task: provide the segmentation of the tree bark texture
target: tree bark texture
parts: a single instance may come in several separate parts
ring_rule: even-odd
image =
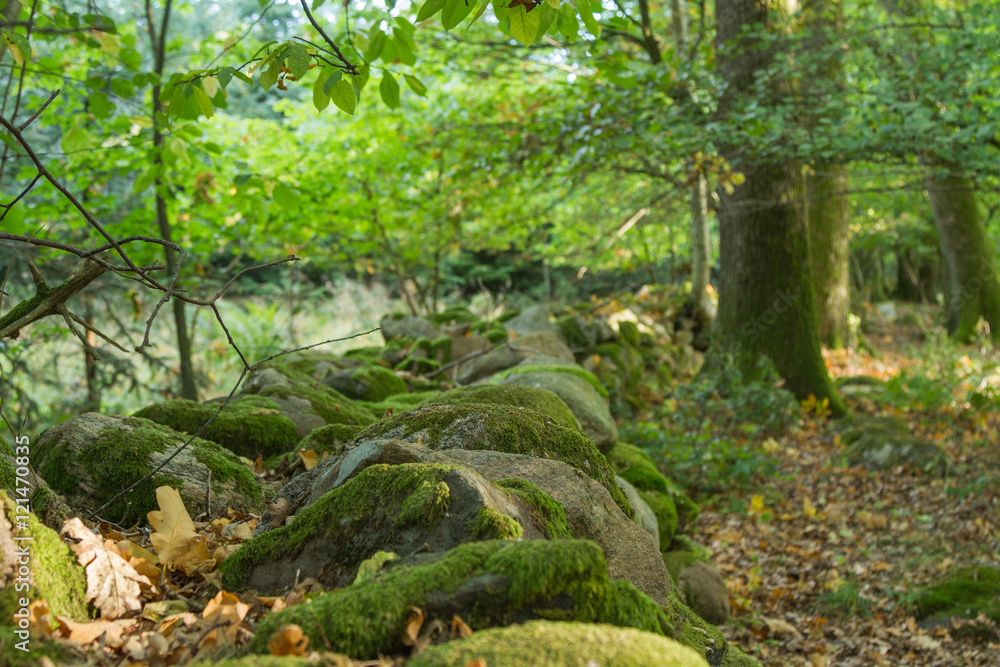
[[[810,395],[828,400],[831,411],[839,417],[847,411],[827,372],[821,353],[810,260],[807,223],[804,208],[804,183],[797,165],[783,161],[748,159],[739,143],[719,147],[734,169],[743,173],[746,180],[730,194],[720,189],[719,219],[721,279],[715,351],[732,355],[743,371],[752,377],[759,355],[769,357],[793,394],[802,400]],[[750,91],[756,75],[768,67],[776,54],[754,38],[743,33],[752,24],[768,25],[768,12],[775,7],[759,0],[719,0],[716,5],[718,62],[731,100]]]
[[[971,180],[959,172],[954,172],[946,176],[932,175],[927,178],[927,189],[940,241],[945,267],[945,285],[949,336],[960,342],[968,342],[974,335],[981,316],[989,324],[992,340],[1000,343],[1000,284],[998,280],[992,245],[980,212]]]
[[[807,177],[808,225],[820,339],[823,344],[832,349],[844,349],[848,335],[848,319],[850,303],[849,282],[849,214],[850,204],[846,193],[848,185],[847,168],[838,164],[817,165],[814,172]]]

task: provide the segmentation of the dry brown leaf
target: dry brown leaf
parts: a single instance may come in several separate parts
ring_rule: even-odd
[[[224,624],[223,627],[217,628],[209,633],[201,643],[201,647],[210,648],[215,648],[234,644],[239,627],[251,606],[242,602],[234,595],[225,591],[220,591],[206,606],[202,615],[205,620],[214,624]]]
[[[248,540],[252,538],[252,529],[247,523],[243,522],[239,523],[233,523],[224,527],[222,531],[222,536],[228,539]]]
[[[283,414],[278,410],[266,408],[261,408],[252,412],[248,413],[255,416],[258,415],[266,415],[279,414],[277,415]]]
[[[258,456],[254,462],[252,470],[255,474],[264,474],[264,469],[263,464],[261,456]]]
[[[283,497],[279,497],[272,502],[267,503],[267,508],[272,517],[272,525],[277,526],[283,525],[284,521],[290,510],[290,504],[287,498]]]
[[[763,620],[769,631],[774,637],[789,637],[797,639],[802,639],[803,635],[796,627],[786,621],[779,619],[768,618],[764,617]]]
[[[409,616],[406,621],[402,641],[403,645],[408,646],[414,646],[417,642],[422,624],[424,620],[424,614],[418,607],[411,607]]]
[[[52,621],[49,608],[46,600],[40,599],[31,602],[28,607],[28,632],[33,636],[46,637],[52,634]]]
[[[272,655],[281,656],[299,656],[305,654],[309,639],[303,632],[300,626],[292,624],[283,626],[276,630],[269,640],[268,647]]]
[[[451,639],[460,638],[465,639],[473,633],[472,629],[456,615],[454,615],[452,620]]]
[[[488,666],[485,660],[480,658],[481,659],[476,659],[472,660],[465,665],[465,667],[488,667]]]
[[[141,574],[120,555],[114,541],[108,540],[102,543],[101,539],[87,528],[79,518],[73,518],[64,525],[62,533],[76,539],[77,543],[71,545],[80,563],[85,567],[87,583],[86,600],[93,600],[94,606],[99,609],[103,618],[110,621],[119,618],[141,609],[140,597],[140,582],[152,587],[152,582],[145,576]]]
[[[304,451],[300,450],[297,453],[303,463],[306,470],[311,470],[318,463],[318,456],[314,450],[308,450]]]
[[[135,626],[137,619],[127,619],[111,621],[101,620],[83,623],[78,623],[59,615],[57,619],[62,636],[70,641],[82,644],[90,644],[104,635],[104,642],[106,646],[113,648],[121,647],[124,642],[123,634]]]
[[[865,510],[861,510],[856,513],[856,517],[861,524],[869,530],[886,528],[888,525],[888,517],[884,515],[870,512]]]
[[[194,530],[194,525],[177,491],[170,486],[161,486],[155,491],[160,510],[147,513],[148,519],[154,531],[149,538],[162,563],[166,568],[173,568],[187,560],[194,544],[200,539]]]

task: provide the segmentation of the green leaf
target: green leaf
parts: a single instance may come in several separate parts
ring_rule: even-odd
[[[287,66],[291,75],[297,80],[301,79],[309,70],[310,57],[305,46],[300,44],[295,44],[290,47],[287,58]]]
[[[10,51],[15,62],[18,66],[22,66],[25,62],[30,60],[32,56],[32,51],[29,43],[27,39],[24,35],[14,33],[10,33],[3,29],[0,35]]]
[[[494,14],[496,18],[501,25],[509,18],[509,11],[508,4],[509,0],[493,0],[492,5]]]
[[[249,76],[245,74],[238,70],[233,70],[233,76],[234,76],[247,84],[251,86],[253,85],[253,79]]]
[[[86,150],[92,147],[95,142],[94,138],[85,128],[75,127],[68,130],[62,135],[61,146],[64,153],[69,154]]]
[[[470,14],[473,8],[468,0],[448,0],[442,12],[442,22],[445,30],[450,30],[455,27]]]
[[[18,155],[25,155],[24,151],[19,142],[11,136],[5,133],[0,133],[0,139],[6,144]]]
[[[278,81],[278,67],[276,61],[272,61],[268,67],[260,76],[259,82],[261,87],[266,91]]]
[[[489,6],[490,0],[480,0],[480,3],[477,9],[469,23],[466,27],[466,29],[470,28],[483,14],[488,6]]]
[[[547,4],[551,6],[551,7],[555,9],[559,9],[560,7],[560,0],[546,0]]]
[[[317,110],[321,112],[329,105],[330,101],[329,95],[325,89],[325,84],[328,77],[326,69],[321,69],[320,73],[315,82],[313,88],[313,103]]]
[[[225,89],[231,81],[234,75],[235,69],[229,66],[226,66],[221,68],[216,76],[221,87]]]
[[[443,9],[447,1],[448,0],[427,0],[418,12],[416,20],[418,23],[430,18]]]
[[[370,38],[368,46],[363,56],[365,61],[370,62],[374,62],[381,54],[386,41],[387,36],[380,28],[373,28]]]
[[[588,30],[594,37],[599,37],[601,29],[593,14],[593,9],[589,0],[577,0],[577,5],[581,19]]]
[[[379,88],[381,97],[385,103],[390,109],[394,109],[398,107],[400,103],[400,88],[398,83],[389,71],[384,71]]]
[[[534,11],[528,12],[523,5],[518,5],[510,10],[510,29],[513,37],[527,46],[534,42],[537,35],[539,24],[539,15]]]
[[[333,87],[330,91],[330,97],[336,106],[347,113],[353,116],[357,102],[357,97],[353,85],[348,81],[340,79]]]
[[[205,116],[207,118],[211,118],[214,114],[214,108],[210,98],[202,87],[198,86],[194,86],[193,89],[195,100],[200,110]]]
[[[323,84],[323,92],[329,96],[334,85],[342,79],[342,71],[338,69],[334,69],[326,78]]]
[[[312,7],[312,11],[314,11],[314,12],[320,8],[325,2],[325,0],[314,0]]]
[[[549,32],[559,14],[558,10],[554,9],[549,4],[542,4],[534,9],[532,13],[538,14],[539,24],[535,39],[537,39]]]
[[[410,51],[415,52],[417,49],[416,43],[412,32],[412,28],[408,29],[397,27],[393,27],[393,34],[397,41],[405,45]]]
[[[412,75],[407,74],[403,76],[409,88],[416,94],[422,97],[426,97],[427,89],[421,81]]]

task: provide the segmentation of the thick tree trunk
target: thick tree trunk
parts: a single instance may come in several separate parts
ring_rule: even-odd
[[[747,180],[730,195],[721,189],[719,206],[721,279],[719,311],[714,351],[733,355],[740,367],[751,376],[761,355],[769,357],[793,394],[804,399],[810,395],[828,400],[831,411],[838,416],[846,413],[846,408],[828,376],[820,350],[805,211],[803,185],[797,164],[748,160],[739,141],[720,147],[734,169],[742,172]],[[757,74],[769,66],[775,54],[762,43],[743,34],[753,24],[768,25],[770,3],[758,0],[718,0],[716,4],[718,62],[731,99],[749,91]]]
[[[848,338],[849,292],[849,216],[850,204],[846,193],[848,184],[847,169],[841,165],[830,164],[815,167],[815,172],[807,177],[808,224],[818,319],[818,327],[821,343],[832,349],[843,349]]]
[[[1000,342],[1000,284],[998,280],[992,245],[981,215],[970,179],[959,172],[945,176],[933,175],[927,178],[927,189],[940,241],[945,267],[948,319],[948,330],[951,337],[960,342],[966,342],[974,336],[980,317],[984,318],[989,325],[993,342]]]

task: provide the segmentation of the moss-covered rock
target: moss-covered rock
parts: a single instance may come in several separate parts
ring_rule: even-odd
[[[575,363],[575,356],[562,340],[561,335],[548,331],[525,334],[511,339],[487,353],[463,363],[456,379],[460,385],[469,385],[503,370],[513,367],[528,357],[542,355],[552,356],[571,363]]]
[[[332,454],[342,451],[345,445],[354,439],[365,428],[361,426],[355,426],[343,424],[329,424],[313,431],[300,442],[297,449]]]
[[[394,412],[404,412],[416,408],[428,401],[432,400],[443,393],[441,390],[426,390],[422,391],[415,391],[410,393],[396,394],[378,402],[360,402],[374,414],[380,417],[384,415],[390,409]]]
[[[975,567],[959,568],[950,573],[944,580],[922,588],[910,595],[920,619],[945,620],[952,617],[976,618],[980,613],[984,614],[994,622],[1000,624],[1000,568],[981,566]]]
[[[471,332],[484,336],[490,343],[497,343],[508,339],[508,333],[506,328],[501,321],[495,319],[490,321],[480,320],[472,324]]]
[[[220,567],[227,590],[240,590],[248,586],[260,591],[279,592],[303,577],[313,577],[333,587],[351,584],[362,561],[379,551],[409,554],[420,548],[430,552],[446,551],[464,540],[543,538],[543,525],[535,526],[530,507],[470,470],[453,466],[410,464],[392,465],[382,464],[369,467],[296,514],[292,523],[255,537],[224,562]]]
[[[706,660],[711,667],[720,667],[726,663],[727,656],[730,652],[730,645],[721,631],[700,617],[685,605],[676,591],[671,591],[668,603],[663,607],[668,619],[674,628],[674,638],[682,644],[694,650]],[[748,666],[760,667],[758,663],[751,658]],[[741,651],[737,655],[743,655]]]
[[[518,478],[508,478],[496,481],[497,485],[516,495],[529,506],[538,518],[535,524],[544,526],[543,531],[547,539],[568,539],[574,537],[568,525],[566,516],[562,506],[546,493],[530,481]]]
[[[20,609],[19,599],[24,598],[31,601],[45,599],[51,612],[78,621],[88,620],[90,610],[86,598],[86,574],[75,555],[57,533],[41,523],[33,513],[18,512],[17,503],[4,492],[0,490],[0,625],[11,624],[14,613]],[[16,549],[27,545],[30,560],[27,565],[30,572],[27,583],[18,578],[19,561],[22,556]],[[31,537],[31,542],[14,541],[18,537]],[[27,590],[18,590],[18,585],[26,583],[30,586]],[[19,521],[24,521],[25,527],[19,527]]]
[[[473,323],[480,319],[466,306],[459,304],[450,304],[443,311],[432,316],[432,320],[439,325],[449,325],[459,323]]]
[[[337,374],[329,376],[323,380],[324,384],[353,399],[370,402],[380,402],[396,394],[404,394],[407,390],[405,382],[391,370],[379,365],[367,365],[360,368],[350,370]]]
[[[595,375],[576,365],[534,364],[520,364],[511,368],[506,369],[491,376],[489,382],[496,384],[513,375],[532,373],[565,373],[576,376],[585,381],[603,398],[608,398],[607,390]]]
[[[620,320],[618,326],[620,339],[629,345],[635,348],[640,347],[640,332],[636,323],[628,320]]]
[[[729,597],[725,582],[718,570],[700,558],[698,554],[687,550],[663,553],[663,559],[673,582],[675,590],[679,591],[686,605],[706,621],[714,625],[722,625],[728,620],[730,613]]]
[[[697,518],[700,512],[698,506],[670,480],[659,471],[649,454],[636,446],[620,441],[607,456],[608,462],[621,477],[636,487],[641,497],[650,505],[657,517],[660,529],[661,550],[666,551],[677,533],[687,530]]]
[[[504,405],[527,408],[546,414],[557,422],[579,430],[579,422],[564,401],[551,391],[541,388],[510,385],[475,385],[466,387],[459,387],[439,394],[422,402],[421,405],[460,405],[477,404]]]
[[[846,448],[843,455],[851,465],[863,466],[872,470],[887,470],[899,465],[908,465],[912,468],[944,476],[952,469],[952,464],[942,449],[934,443],[913,437],[905,421],[896,416],[858,417],[847,424],[840,436]]]
[[[468,543],[421,564],[388,565],[372,578],[347,588],[314,598],[310,604],[294,606],[264,618],[251,645],[252,651],[264,653],[274,631],[286,624],[298,624],[306,635],[327,642],[332,649],[358,659],[373,658],[400,648],[405,622],[413,606],[423,609],[426,621],[440,618],[449,622],[456,613],[475,630],[538,618],[606,623],[631,627],[666,636],[672,630],[661,607],[626,582],[609,580],[600,547],[586,540],[537,540],[513,542],[497,541]]]
[[[622,667],[706,667],[707,663],[697,653],[668,638],[639,630],[609,625],[544,621],[533,621],[524,624],[478,632],[467,638],[431,648],[407,663],[413,667],[466,667],[481,660],[487,665],[501,665],[505,667],[589,667],[595,665]]]
[[[244,393],[267,397],[277,403],[282,411],[296,426],[298,433],[303,437],[316,428],[328,424],[368,425],[374,423],[377,417],[357,402],[316,380],[313,374],[324,375],[316,369],[323,361],[311,358],[300,359],[295,355],[287,355],[293,359],[280,358],[273,361],[255,371],[245,384]]]
[[[158,509],[154,491],[158,486],[167,485],[177,489],[192,513],[198,508],[204,508],[206,486],[210,473],[213,507],[228,506],[250,512],[259,512],[264,506],[263,492],[256,478],[247,465],[234,454],[215,443],[196,438],[172,460],[165,461],[189,438],[169,428],[139,417],[111,417],[93,413],[86,413],[50,428],[41,435],[32,448],[31,462],[40,475],[46,479],[53,490],[63,495],[71,506],[86,510],[94,510],[165,462],[163,469],[100,512],[105,519],[128,526],[146,519],[147,512]]]
[[[253,459],[258,456],[269,457],[290,451],[300,439],[295,424],[281,413],[278,404],[266,397],[250,395],[233,398],[201,434],[202,438],[219,444],[235,454]],[[194,434],[218,411],[218,403],[199,403],[185,399],[175,399],[145,407],[134,415],[169,427],[178,432]]]
[[[597,326],[574,314],[569,314],[558,318],[556,323],[568,345],[578,354],[592,352],[596,347],[599,335]]]
[[[625,514],[632,518],[633,510],[615,481],[613,472],[602,455],[588,438],[579,431],[555,422],[546,415],[529,409],[500,405],[491,406],[475,404],[471,405],[429,405],[401,414],[395,414],[369,427],[358,436],[359,440],[389,439],[418,440],[432,449],[457,449],[490,450],[560,460],[583,472],[602,484]]]

